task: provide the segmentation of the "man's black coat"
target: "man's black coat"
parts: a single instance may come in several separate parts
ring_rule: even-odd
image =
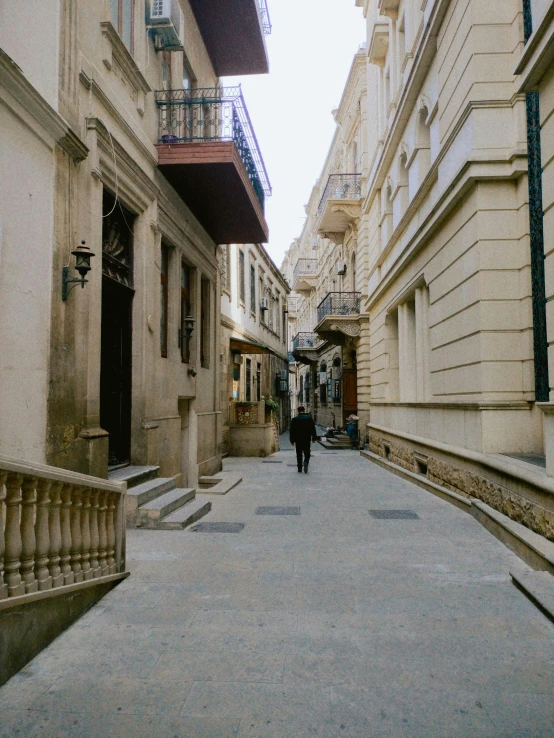
[[[290,443],[297,443],[303,446],[307,444],[309,446],[311,440],[316,441],[317,437],[315,424],[313,418],[308,413],[301,413],[292,419],[290,427]]]

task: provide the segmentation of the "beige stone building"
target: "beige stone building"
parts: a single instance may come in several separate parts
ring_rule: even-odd
[[[199,476],[221,468],[220,316],[217,244],[262,242],[268,239],[262,204],[270,189],[240,89],[220,87],[220,76],[264,73],[269,70],[264,35],[269,23],[265,0],[220,1],[214,14],[200,0],[101,0],[97,2],[58,0],[16,3],[0,0],[0,366],[0,454],[104,477],[110,464],[158,465],[162,476],[174,477],[184,486],[194,486]],[[62,275],[77,279],[74,252],[83,240],[94,256],[83,288],[71,281],[62,289]]]
[[[302,403],[311,413],[321,426],[344,427],[349,416],[355,414],[367,422],[369,418],[369,347],[368,318],[361,306],[367,296],[367,259],[366,236],[360,229],[360,211],[369,163],[367,156],[367,54],[363,45],[355,56],[339,107],[333,112],[337,126],[322,172],[312,192],[306,208],[306,218],[301,235],[289,248],[281,268],[292,288],[289,304],[289,346],[293,358],[291,395],[293,411]]]
[[[223,454],[265,456],[277,450],[279,433],[287,429],[290,416],[287,343],[287,298],[289,287],[262,244],[230,245],[222,246],[220,257],[221,291],[221,405],[223,416]],[[278,404],[273,410],[266,400]]]
[[[384,466],[488,504],[538,532],[554,538],[554,485],[544,469],[545,448],[549,473],[553,467],[554,417],[549,400],[550,303],[552,292],[550,273],[552,187],[550,181],[552,12],[552,2],[512,0],[357,0],[367,21],[366,47],[357,54],[336,116],[337,132],[307,207],[307,223],[282,265],[299,303],[290,347],[298,364],[297,395],[324,425],[346,415],[344,376],[340,406],[325,405],[324,379],[332,389],[335,375],[356,351],[357,413],[367,427],[368,457]],[[348,304],[343,292],[359,293],[359,309]],[[356,69],[364,70],[365,90],[356,81]],[[355,175],[353,191],[346,175]]]

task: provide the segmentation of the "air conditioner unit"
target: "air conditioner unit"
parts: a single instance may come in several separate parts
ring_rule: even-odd
[[[233,363],[235,364],[242,365],[244,362],[244,357],[240,354],[233,354]]]
[[[260,300],[260,308],[263,312],[264,311],[269,309],[269,298],[263,296]]]
[[[346,275],[346,264],[343,264],[339,262],[337,264],[337,275],[342,276]]]
[[[183,50],[184,46],[184,16],[178,0],[147,0],[146,5],[146,27],[152,30],[160,47],[172,50]]]

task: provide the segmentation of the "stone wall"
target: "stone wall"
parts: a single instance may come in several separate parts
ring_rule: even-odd
[[[432,482],[463,496],[477,498],[513,520],[554,541],[554,512],[548,510],[530,499],[525,498],[514,490],[496,483],[475,472],[458,467],[454,464],[431,456],[425,456],[427,467],[427,479]],[[422,473],[416,459],[421,455],[409,446],[370,431],[370,451],[405,469],[415,473]]]

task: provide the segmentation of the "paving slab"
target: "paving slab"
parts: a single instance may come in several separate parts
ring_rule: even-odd
[[[281,439],[281,450],[262,465],[259,459],[227,458],[224,476],[243,479],[227,496],[203,491],[202,500],[213,505],[204,521],[242,523],[245,527],[237,534],[132,529],[127,531],[127,560],[131,575],[0,689],[0,737],[85,738],[113,737],[262,738],[544,738],[552,736],[554,695],[554,625],[511,580],[542,582],[515,554],[464,511],[348,451],[314,454],[308,474],[297,475],[286,438]],[[418,519],[372,518],[369,510],[412,510]],[[258,508],[300,508],[301,515],[256,515]]]

